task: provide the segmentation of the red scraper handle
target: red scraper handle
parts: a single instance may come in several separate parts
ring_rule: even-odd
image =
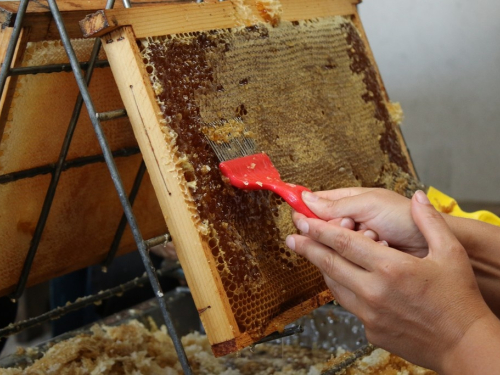
[[[219,167],[223,175],[229,178],[232,185],[238,188],[249,190],[269,190],[274,192],[280,196],[296,211],[310,218],[318,218],[305,204],[302,199],[302,191],[311,191],[303,186],[286,183],[281,180],[278,170],[275,168],[270,159],[265,153],[260,153],[227,161],[220,163]]]

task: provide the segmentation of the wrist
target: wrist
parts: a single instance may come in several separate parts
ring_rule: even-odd
[[[473,220],[458,217],[447,214],[441,213],[442,216],[454,234],[462,245],[466,249],[471,247],[474,240],[474,228],[476,224]]]
[[[447,214],[442,214],[443,217],[455,236],[466,250],[469,256],[473,258],[475,255],[479,255],[486,250],[489,251],[492,245],[496,245],[496,240],[500,239],[499,235],[500,231],[499,228],[494,226],[477,220],[452,216]]]
[[[500,322],[493,313],[489,312],[484,316],[476,320],[467,330],[457,343],[448,350],[442,358],[440,367],[437,372],[442,375],[453,375],[488,374],[492,374],[497,372],[500,367],[500,359],[498,355],[500,351]]]

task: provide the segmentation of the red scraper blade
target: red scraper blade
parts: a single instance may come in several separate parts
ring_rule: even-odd
[[[274,192],[280,196],[296,211],[310,218],[318,218],[305,204],[302,199],[302,191],[311,191],[303,186],[287,183],[281,180],[278,170],[275,168],[267,154],[260,153],[227,161],[220,163],[219,167],[223,175],[229,178],[232,185],[240,189],[253,190],[269,190]]]

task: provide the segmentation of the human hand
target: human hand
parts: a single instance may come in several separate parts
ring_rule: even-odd
[[[431,205],[423,192],[417,192],[411,202],[409,214],[428,245],[428,254],[422,259],[389,247],[382,246],[358,233],[321,220],[301,217],[294,223],[304,235],[292,235],[287,238],[287,245],[319,267],[327,284],[340,304],[359,317],[364,324],[368,340],[372,343],[422,366],[442,372],[456,354],[456,348],[462,346],[465,335],[479,321],[491,319],[492,314],[481,297],[467,254],[441,216]],[[402,214],[401,219],[408,221]],[[388,220],[387,225],[394,224]]]
[[[355,187],[303,194],[303,200],[312,211],[322,219],[350,229],[361,231],[371,239],[387,241],[389,245],[413,255],[421,258],[427,255],[427,243],[415,224],[410,213],[410,200],[394,192],[383,189],[361,188]],[[294,214],[294,221],[303,217],[299,214]],[[373,230],[376,234],[366,233]]]

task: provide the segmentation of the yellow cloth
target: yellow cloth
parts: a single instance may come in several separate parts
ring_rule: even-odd
[[[479,220],[487,223],[495,225],[500,226],[500,218],[494,214],[488,211],[482,210],[471,213],[468,213],[461,210],[456,201],[456,200],[450,197],[436,189],[432,187],[429,187],[427,195],[432,205],[440,212],[449,214],[453,216],[461,217]]]

